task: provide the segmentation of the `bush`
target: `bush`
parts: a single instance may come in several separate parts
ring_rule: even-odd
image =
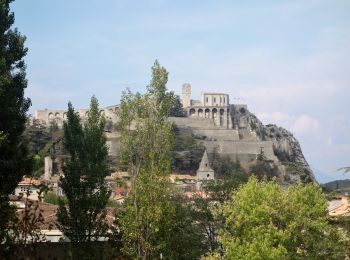
[[[45,194],[44,198],[44,202],[56,205],[59,205],[59,201],[63,200],[65,203],[67,200],[65,196],[59,196],[53,193],[49,192]]]

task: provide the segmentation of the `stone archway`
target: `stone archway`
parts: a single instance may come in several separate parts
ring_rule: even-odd
[[[212,111],[212,118],[215,119],[217,118],[217,110],[215,107]]]
[[[216,108],[215,107],[212,111],[212,117],[215,125],[219,124],[218,123],[217,120],[218,114],[217,116],[218,112]]]
[[[203,109],[198,109],[198,117],[203,117]]]
[[[205,118],[210,118],[210,109],[205,109]]]
[[[48,115],[48,119],[51,120],[55,119],[54,118],[54,114],[53,113],[49,113]]]
[[[189,112],[190,116],[194,116],[196,111],[194,110],[196,109],[191,108]]]

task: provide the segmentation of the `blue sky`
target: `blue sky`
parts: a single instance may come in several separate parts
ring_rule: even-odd
[[[118,104],[123,89],[128,87],[136,91],[144,91],[150,79],[150,68],[156,58],[170,71],[168,88],[180,94],[182,83],[189,82],[192,86],[193,98],[198,98],[202,91],[221,91],[229,93],[232,101],[241,100],[265,123],[274,123],[289,129],[299,140],[306,158],[312,167],[334,178],[350,177],[334,173],[337,168],[350,165],[350,111],[349,107],[350,85],[350,0],[244,1],[185,1],[156,0],[142,1],[120,0],[59,0],[16,0],[12,5],[19,31],[27,36],[27,45],[29,52],[26,58],[29,86],[26,93],[32,100],[33,105],[31,111],[44,108],[65,108],[69,100],[77,107],[87,107],[91,96],[95,94],[102,105]]]

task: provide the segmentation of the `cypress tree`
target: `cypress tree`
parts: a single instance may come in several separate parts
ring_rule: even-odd
[[[24,98],[24,90],[27,86],[26,74],[25,71],[26,67],[23,59],[27,52],[27,48],[24,47],[25,37],[20,34],[17,29],[12,29],[14,22],[14,15],[9,6],[12,0],[0,0],[0,102],[1,106],[0,113],[0,244],[2,244],[8,239],[9,220],[12,216],[8,201],[8,195],[12,193],[23,175],[30,173],[31,161],[28,156],[27,149],[22,135],[25,128],[25,123],[27,119],[27,112],[31,104],[30,99]]]
[[[108,152],[106,144],[106,138],[104,133],[105,119],[99,112],[97,99],[92,96],[88,117],[83,127],[78,116],[69,102],[67,115],[68,119],[64,124],[64,146],[70,156],[64,167],[64,177],[61,178],[60,184],[67,199],[67,204],[64,204],[61,200],[57,216],[60,228],[69,239],[75,244],[85,242],[96,241],[98,237],[105,235],[106,227],[104,221],[106,214],[105,208],[110,194],[105,185],[104,179],[108,172],[107,163],[107,158]]]

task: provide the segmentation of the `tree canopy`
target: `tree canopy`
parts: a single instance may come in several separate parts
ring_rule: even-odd
[[[110,193],[105,185],[104,178],[108,174],[107,161],[108,150],[106,144],[106,138],[104,132],[105,121],[103,116],[99,112],[97,99],[92,96],[88,116],[83,127],[79,117],[69,102],[67,116],[68,120],[64,124],[64,146],[70,156],[64,167],[64,176],[60,180],[60,185],[67,199],[65,203],[61,200],[58,212],[58,217],[59,227],[70,240],[74,243],[96,241],[98,237],[105,235],[106,228],[105,221],[106,212],[105,209]]]
[[[223,246],[224,259],[342,259],[344,252],[342,238],[338,230],[329,224],[327,218],[327,201],[320,188],[317,184],[311,183],[304,185],[298,184],[282,189],[276,182],[260,181],[252,177],[247,184],[241,187],[223,208],[225,224],[221,230],[220,236]]]
[[[24,97],[24,91],[27,86],[24,58],[28,50],[24,45],[25,37],[19,33],[17,29],[13,29],[14,19],[14,15],[10,10],[10,6],[11,0],[0,0],[0,102],[1,106],[0,113],[0,220],[0,244],[2,244],[7,234],[7,225],[11,214],[8,208],[8,194],[11,194],[24,174],[30,174],[32,160],[28,157],[27,148],[22,136],[27,118],[27,112],[31,104],[30,100]]]

